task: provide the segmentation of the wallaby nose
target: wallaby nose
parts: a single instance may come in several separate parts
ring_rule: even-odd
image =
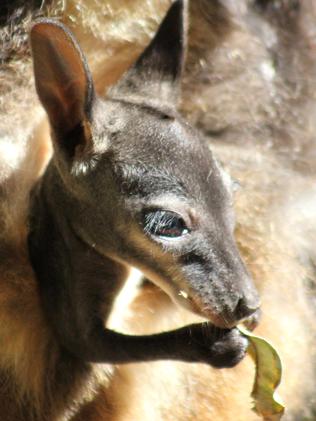
[[[250,297],[244,296],[239,299],[236,306],[234,311],[235,317],[236,319],[240,320],[245,319],[249,317],[258,310],[260,306],[260,302],[259,297],[255,294],[254,296]]]

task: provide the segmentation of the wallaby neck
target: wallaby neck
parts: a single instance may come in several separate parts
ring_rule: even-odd
[[[72,227],[67,210],[74,198],[67,192],[53,162],[51,162],[41,181],[37,186],[32,195],[28,244],[30,259],[38,281],[44,309],[48,319],[59,340],[67,345],[71,342],[77,343],[78,338],[89,334],[90,327],[93,323],[91,315],[100,320],[106,320],[111,310],[113,298],[121,287],[127,275],[127,271],[125,267],[96,252],[93,248],[80,239]]]

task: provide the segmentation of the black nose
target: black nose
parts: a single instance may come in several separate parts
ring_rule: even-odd
[[[259,309],[260,303],[259,298],[256,296],[250,299],[246,297],[241,297],[237,303],[237,304],[234,311],[235,317],[237,319],[241,320],[249,317]]]

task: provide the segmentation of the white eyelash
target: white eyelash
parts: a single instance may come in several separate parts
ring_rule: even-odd
[[[147,233],[151,232],[157,233],[161,225],[166,225],[170,222],[171,222],[174,217],[170,215],[170,213],[162,211],[161,211],[150,214],[147,214],[146,217],[145,230]]]

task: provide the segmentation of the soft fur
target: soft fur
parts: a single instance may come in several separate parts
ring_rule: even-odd
[[[244,256],[262,294],[263,314],[258,333],[272,340],[281,354],[285,373],[280,391],[287,407],[285,420],[313,419],[315,331],[311,306],[314,296],[315,189],[313,182],[315,170],[315,98],[315,44],[313,33],[316,12],[311,2],[285,1],[213,1],[194,2],[191,26],[193,48],[188,58],[188,69],[183,85],[183,111],[209,135],[217,156],[243,187],[237,195],[238,223],[237,237]],[[1,174],[1,286],[0,327],[2,340],[0,344],[1,384],[1,414],[4,420],[29,420],[33,410],[47,406],[54,409],[50,419],[85,421],[118,420],[258,420],[251,410],[250,393],[254,374],[252,362],[248,358],[234,369],[217,371],[205,366],[161,362],[115,368],[109,380],[101,366],[89,368],[66,390],[53,391],[50,396],[42,395],[44,381],[49,381],[49,367],[56,367],[58,348],[43,318],[36,285],[25,249],[27,200],[30,188],[45,164],[49,150],[47,131],[31,80],[31,66],[26,48],[23,30],[15,32],[13,40],[4,37],[11,26],[7,25],[1,31],[8,53],[0,68],[1,84]],[[91,2],[68,2],[43,6],[41,13],[58,15],[74,29],[93,69],[99,90],[103,91],[135,58],[146,44],[166,10],[169,2],[127,1]],[[195,317],[176,307],[159,291],[148,286],[140,290],[134,302],[117,308],[113,323],[114,327],[135,333],[158,331],[193,322]],[[27,29],[32,11],[14,24]]]

